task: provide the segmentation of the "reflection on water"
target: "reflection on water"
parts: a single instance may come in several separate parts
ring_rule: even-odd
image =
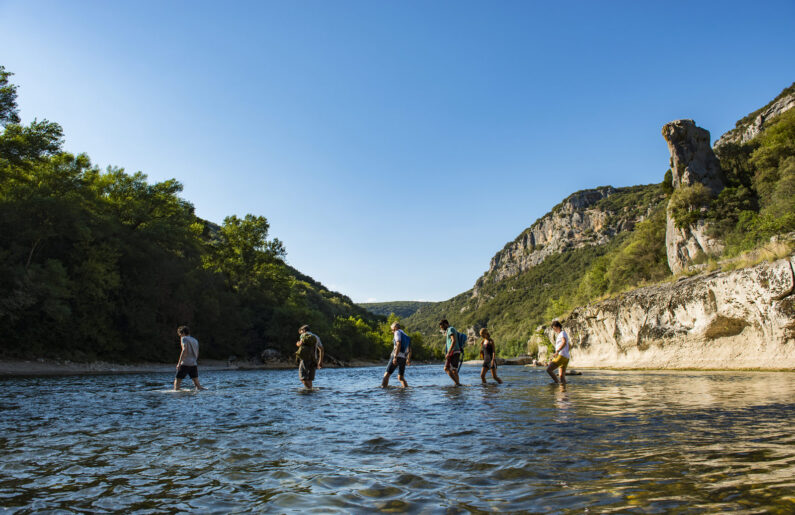
[[[587,371],[564,388],[550,385],[544,370],[502,367],[505,384],[481,386],[477,368],[462,369],[463,388],[454,388],[439,366],[409,367],[410,389],[379,389],[382,368],[320,370],[313,392],[301,391],[294,371],[206,372],[201,377],[211,391],[167,393],[170,377],[160,374],[11,379],[0,379],[0,508],[22,512],[64,509],[90,511],[279,511],[356,512],[573,511],[716,512],[737,510],[795,512],[795,440],[791,428],[795,389],[793,373]]]

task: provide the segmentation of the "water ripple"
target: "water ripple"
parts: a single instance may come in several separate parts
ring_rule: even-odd
[[[519,367],[502,367],[503,385],[480,386],[477,368],[463,369],[464,388],[454,388],[438,366],[412,366],[407,373],[411,388],[378,388],[382,368],[321,370],[313,392],[299,389],[295,371],[208,372],[202,375],[209,392],[169,392],[170,377],[162,374],[0,379],[0,508],[11,513],[118,511],[136,513],[188,511],[215,513],[258,511],[329,513],[413,512],[417,513],[502,512],[654,512],[795,511],[795,440],[790,427],[795,385],[792,373],[652,372],[588,371],[563,389],[551,385],[544,371]]]

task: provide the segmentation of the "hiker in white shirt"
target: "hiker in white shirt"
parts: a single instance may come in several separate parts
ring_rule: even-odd
[[[198,369],[197,364],[199,349],[199,343],[194,337],[190,336],[190,330],[188,326],[182,326],[178,328],[177,332],[180,337],[181,351],[177,366],[177,370],[174,382],[174,390],[179,390],[181,382],[187,375],[191,378],[197,390],[201,390],[206,389],[201,386],[198,377]]]
[[[555,383],[565,385],[566,381],[565,377],[566,369],[570,359],[570,341],[567,333],[563,330],[560,322],[556,320],[552,324],[553,330],[556,334],[555,352],[553,355],[553,359],[546,370]],[[560,368],[559,375],[559,379],[555,376],[553,372],[556,368]]]

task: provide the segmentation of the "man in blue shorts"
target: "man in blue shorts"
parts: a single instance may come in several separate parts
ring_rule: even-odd
[[[398,368],[398,378],[403,388],[408,386],[404,377],[405,367],[410,365],[411,348],[409,338],[396,321],[390,326],[394,336],[393,342],[394,347],[390,357],[388,365],[382,381],[382,387],[387,387],[391,374]]]

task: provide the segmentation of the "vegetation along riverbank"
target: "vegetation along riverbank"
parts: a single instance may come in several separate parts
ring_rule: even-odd
[[[478,358],[477,330],[488,326],[500,357],[541,356],[550,349],[546,323],[557,317],[572,328],[573,366],[648,366],[654,368],[714,368],[795,367],[795,325],[793,255],[795,236],[795,85],[790,86],[768,104],[738,121],[737,127],[710,145],[710,133],[689,119],[667,123],[661,132],[672,156],[659,184],[619,187],[605,186],[573,193],[495,254],[486,272],[471,289],[441,303],[400,302],[361,306],[286,264],[284,243],[270,236],[268,219],[257,214],[229,215],[220,226],[197,217],[176,178],[150,184],[145,174],[112,167],[101,170],[84,154],[65,151],[62,127],[45,119],[21,124],[11,74],[0,66],[0,235],[0,322],[3,328],[0,357],[7,360],[66,360],[83,363],[171,362],[180,353],[173,329],[184,322],[194,327],[205,359],[263,362],[291,360],[297,328],[306,323],[321,337],[331,362],[381,362],[391,351],[390,323],[400,318],[411,338],[415,360],[442,359],[442,342],[436,325],[442,317],[470,335],[466,359]],[[776,355],[776,359],[757,364],[759,355]]]

